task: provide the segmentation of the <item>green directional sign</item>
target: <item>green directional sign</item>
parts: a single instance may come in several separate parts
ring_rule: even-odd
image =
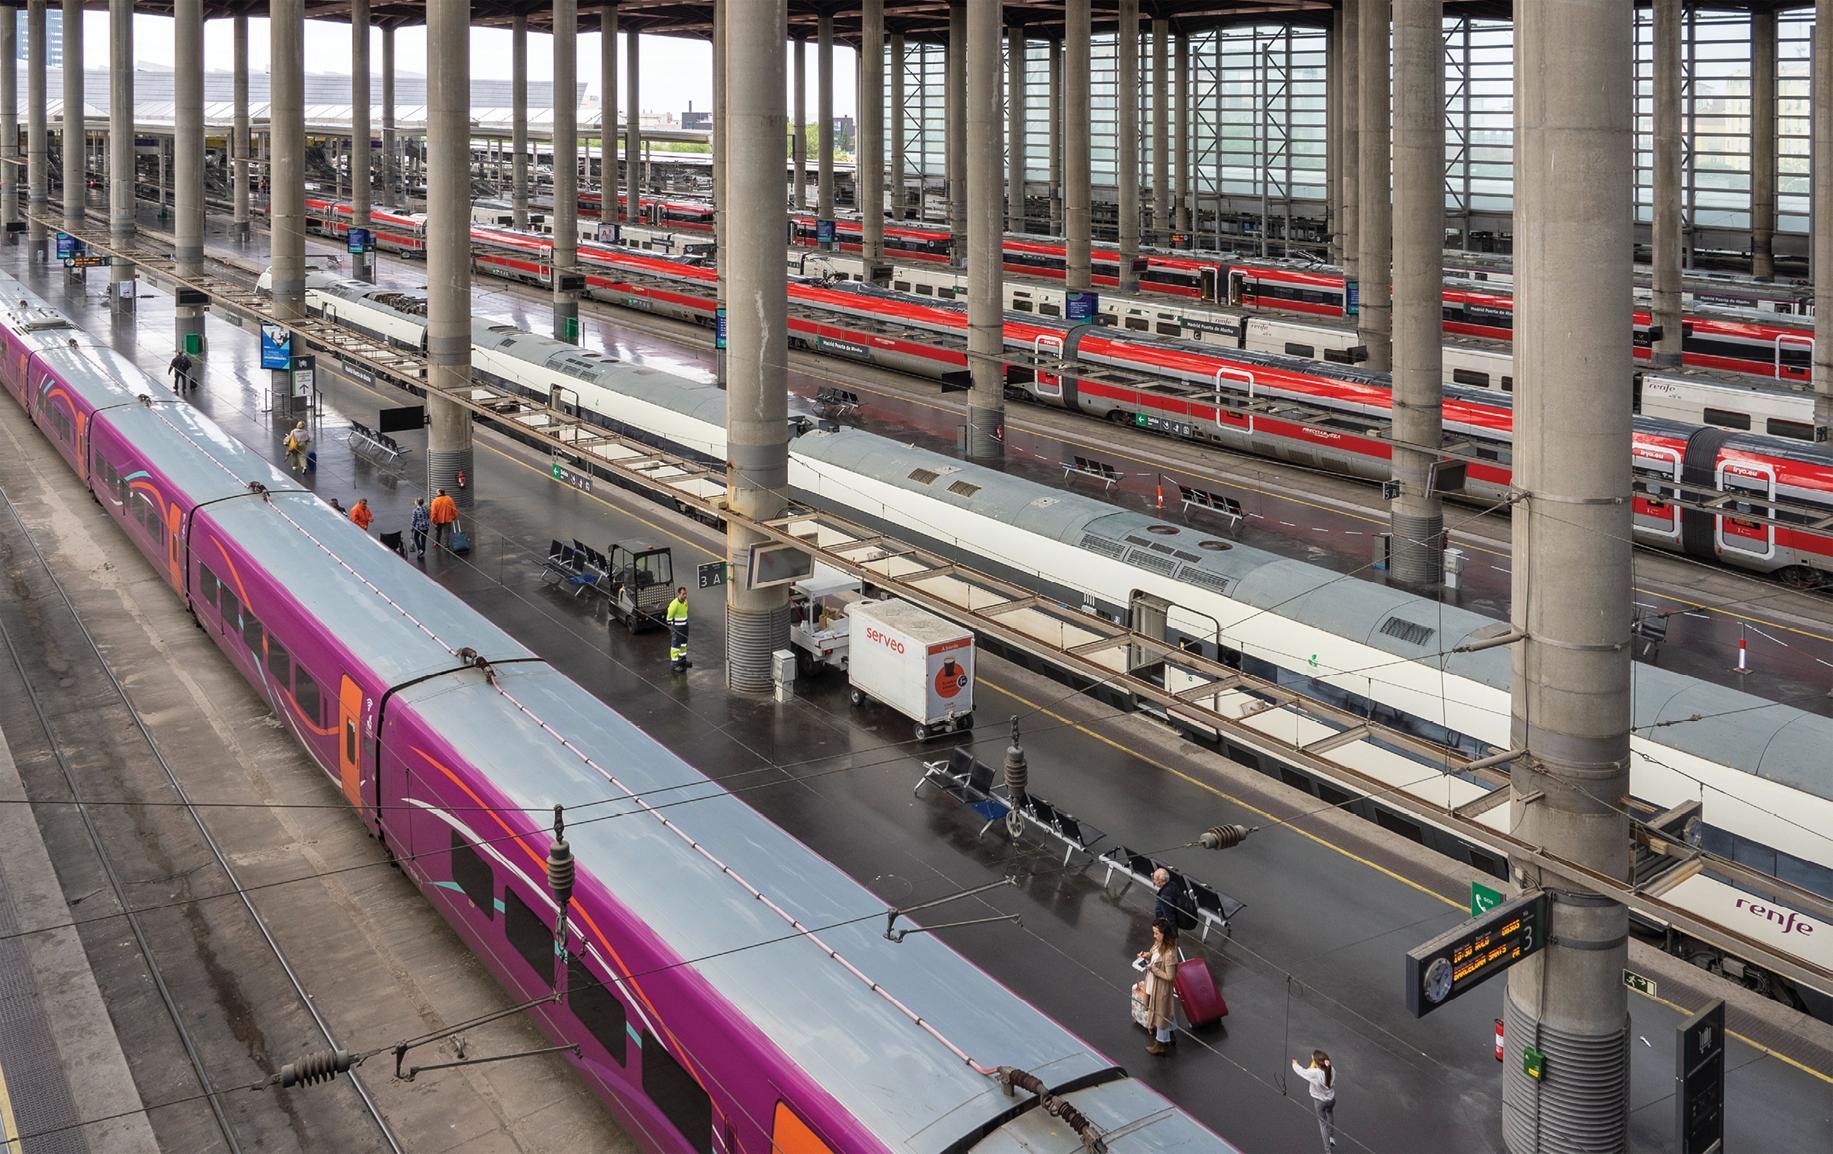
[[[1474,918],[1501,904],[1504,899],[1502,894],[1479,883],[1473,882],[1471,887],[1470,916]]]

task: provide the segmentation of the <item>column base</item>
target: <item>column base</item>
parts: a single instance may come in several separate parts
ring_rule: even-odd
[[[374,257],[369,253],[352,254],[352,275],[354,279],[370,283],[375,283]]]
[[[1395,512],[1390,514],[1390,533],[1389,576],[1391,582],[1418,588],[1435,587],[1443,582],[1443,553],[1438,543],[1443,527],[1443,516],[1416,516]]]
[[[579,315],[579,306],[577,298],[569,296],[555,298],[552,305],[553,327],[555,339],[574,345],[580,344]]]
[[[1532,1009],[1519,1003],[1512,988],[1505,993],[1502,1126],[1510,1154],[1557,1154],[1626,1150],[1630,1062],[1628,1021],[1620,1029],[1597,1036],[1566,1031],[1537,1020]],[[1525,1049],[1531,1046],[1545,1055],[1543,1078],[1537,1079],[1525,1071]]]
[[[729,688],[743,692],[771,692],[774,688],[771,653],[789,647],[790,613],[787,604],[766,610],[746,609],[728,603],[726,610],[727,682]]]
[[[968,459],[977,462],[997,463],[1004,461],[1003,427],[1004,409],[990,409],[970,404],[967,411],[966,447]]]
[[[428,449],[427,489],[429,494],[435,494],[443,487],[460,509],[469,510],[475,506],[475,475],[473,469],[473,446],[467,442],[462,448],[446,449]]]

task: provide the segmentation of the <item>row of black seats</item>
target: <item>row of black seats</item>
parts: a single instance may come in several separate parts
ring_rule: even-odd
[[[569,546],[555,539],[550,542],[550,550],[543,567],[545,572],[574,586],[574,596],[588,588],[598,589],[600,580],[609,575],[610,567],[604,555],[576,540]]]
[[[352,435],[392,454],[399,455],[404,454],[408,451],[391,437],[357,421],[351,421],[351,431]]]

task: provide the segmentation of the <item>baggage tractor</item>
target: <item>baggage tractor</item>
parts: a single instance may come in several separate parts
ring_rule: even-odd
[[[1181,962],[1176,971],[1175,988],[1188,1024],[1193,1027],[1206,1025],[1227,1015],[1228,1010],[1206,961],[1200,958]]]

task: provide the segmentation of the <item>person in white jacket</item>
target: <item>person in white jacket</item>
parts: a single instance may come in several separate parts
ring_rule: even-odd
[[[1292,1061],[1292,1069],[1309,1083],[1311,1096],[1326,1154],[1330,1154],[1336,1145],[1334,1134],[1334,1108],[1335,1104],[1334,1073],[1330,1057],[1322,1050],[1313,1050],[1309,1067],[1301,1067],[1296,1059]]]

